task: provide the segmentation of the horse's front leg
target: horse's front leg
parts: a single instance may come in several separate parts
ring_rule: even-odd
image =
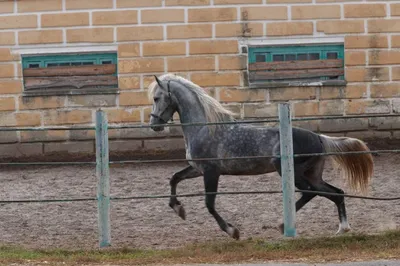
[[[225,221],[218,213],[215,208],[216,193],[218,191],[219,173],[215,171],[211,170],[204,173],[204,181],[205,189],[206,193],[210,193],[211,194],[206,194],[205,198],[206,206],[210,214],[214,217],[218,224],[221,229],[234,239],[238,240],[240,237],[240,233],[238,229],[231,224]]]
[[[201,176],[202,174],[197,170],[191,166],[189,166],[184,169],[174,174],[170,180],[171,191],[171,195],[169,205],[184,221],[186,217],[185,209],[184,211],[184,209],[181,203],[177,200],[176,193],[177,186],[179,182],[186,179],[195,178]]]

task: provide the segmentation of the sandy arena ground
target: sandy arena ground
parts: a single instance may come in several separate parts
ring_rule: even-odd
[[[182,221],[168,206],[168,199],[156,199],[113,201],[111,215],[113,247],[146,248],[168,248],[215,239],[228,239],[227,235],[220,230],[212,216],[206,210],[203,196],[193,198],[180,198],[187,211],[187,221]],[[97,223],[97,202],[71,202],[64,203],[0,204],[0,244],[14,244],[29,247],[48,248],[98,248]],[[96,179],[94,166],[68,166],[51,167],[0,168],[0,200],[17,199],[70,198],[94,197],[96,193]],[[217,197],[217,209],[225,219],[239,228],[242,239],[251,238],[278,239],[282,238],[276,227],[282,216],[281,194],[272,195],[223,195]],[[150,164],[115,166],[111,167],[111,192],[113,196],[169,194],[169,177],[186,165],[185,163],[173,164]],[[400,228],[400,201],[376,201],[346,198],[349,222],[354,232],[374,233],[382,230]],[[297,214],[297,231],[300,236],[334,235],[339,224],[335,205],[326,199],[317,197]],[[400,195],[400,155],[389,154],[375,157],[375,173],[370,192],[370,196],[394,197]],[[221,176],[219,191],[260,190],[281,190],[281,180],[276,173],[257,176]],[[338,170],[327,163],[324,174],[324,179],[348,192]],[[184,181],[178,186],[178,193],[203,192],[202,177]]]

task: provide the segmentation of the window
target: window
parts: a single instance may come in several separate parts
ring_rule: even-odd
[[[323,85],[345,85],[344,74],[344,44],[319,44],[317,45],[294,45],[248,46],[248,62],[249,80],[250,86],[288,86],[292,85],[296,86],[301,85],[314,84],[318,82]]]
[[[77,94],[95,94],[116,93],[118,90],[117,53],[82,53],[80,54],[72,53],[69,54],[22,56],[22,62],[24,85],[24,95],[54,95]]]

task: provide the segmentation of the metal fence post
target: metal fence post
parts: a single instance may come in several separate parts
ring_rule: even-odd
[[[97,186],[98,212],[99,241],[100,247],[110,246],[111,239],[110,228],[110,191],[109,168],[109,156],[108,133],[108,124],[107,119],[105,114],[101,109],[96,112],[96,172],[98,185]]]
[[[284,226],[284,235],[288,237],[293,237],[296,235],[295,220],[296,211],[295,208],[295,193],[294,170],[293,148],[292,129],[290,107],[290,103],[280,103],[279,106],[280,134],[280,145],[281,167],[282,182],[283,194],[283,204]]]

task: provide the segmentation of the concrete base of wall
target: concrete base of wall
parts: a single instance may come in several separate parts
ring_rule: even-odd
[[[95,161],[95,140],[83,140],[81,141],[57,142],[14,143],[0,144],[0,162],[33,162],[42,161],[47,162],[51,161],[55,162],[70,161]],[[160,139],[136,139],[114,140],[109,140],[110,152],[110,160],[136,160],[159,159],[185,159],[185,146],[183,138],[162,138]],[[371,150],[382,149],[394,149],[400,146],[400,135],[389,131],[358,131],[360,132],[336,133],[326,133],[330,136],[346,136],[360,139],[366,142]]]
[[[0,161],[5,162],[15,162],[42,161],[47,162],[52,161],[56,162],[67,161],[95,161],[95,140],[89,141],[48,142],[22,143],[0,144]],[[162,159],[181,159],[185,157],[185,146],[183,138],[171,138],[167,139],[129,140],[109,140],[110,156],[110,160],[133,160],[157,158]]]

